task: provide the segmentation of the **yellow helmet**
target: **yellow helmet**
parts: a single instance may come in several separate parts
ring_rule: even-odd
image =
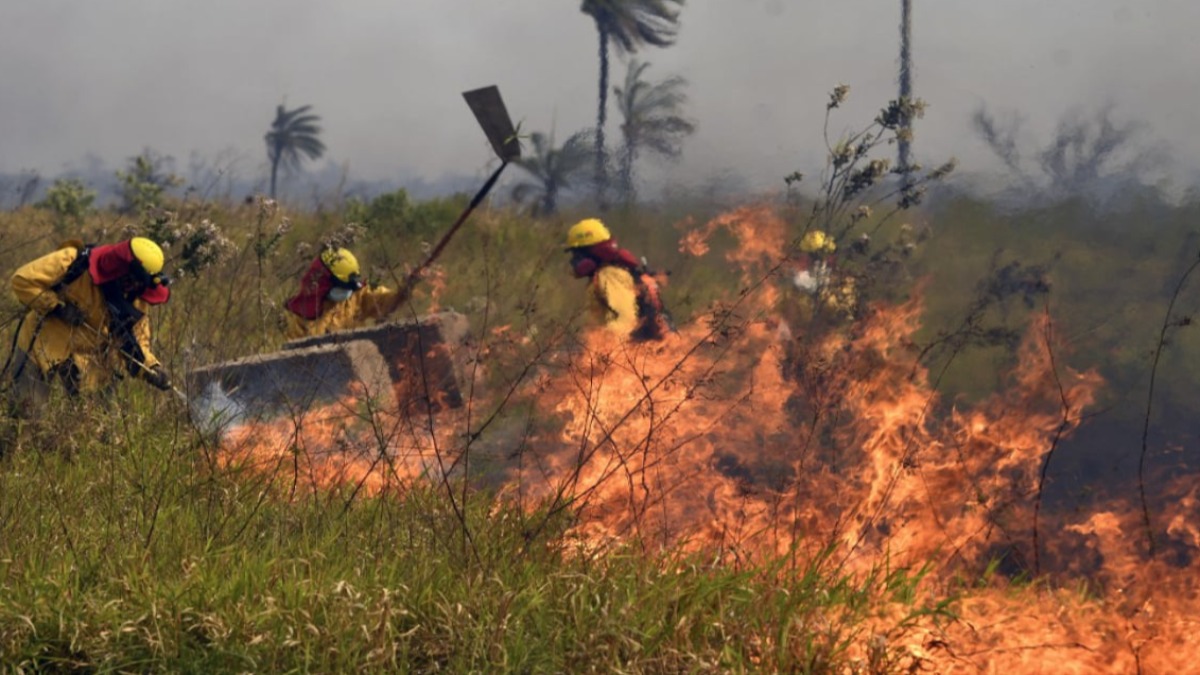
[[[343,248],[325,250],[321,255],[322,262],[337,280],[350,284],[352,276],[358,275],[360,270],[358,261],[351,252]]]
[[[611,234],[604,224],[598,219],[591,218],[582,220],[571,227],[567,236],[567,248],[573,248],[589,246],[611,239]]]
[[[833,239],[820,230],[811,230],[805,234],[800,243],[800,247],[801,251],[809,253],[819,253],[832,252],[836,250],[836,244]]]
[[[151,276],[159,274],[162,270],[164,265],[164,254],[161,248],[152,240],[142,237],[135,237],[130,240],[130,246],[132,254],[139,263],[144,271]]]

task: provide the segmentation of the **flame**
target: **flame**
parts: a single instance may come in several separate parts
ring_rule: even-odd
[[[334,488],[347,488],[365,496],[406,490],[415,480],[442,473],[450,463],[441,450],[449,445],[448,431],[439,429],[432,433],[417,420],[370,406],[360,392],[353,392],[342,400],[312,407],[303,411],[270,419],[245,421],[225,430],[217,465],[224,470],[246,472],[261,476],[277,491],[303,496]]]
[[[434,265],[430,268],[424,280],[429,287],[430,302],[429,313],[436,313],[441,311],[441,300],[445,293],[447,285],[446,273],[443,267]]]
[[[1138,512],[1130,505],[1082,516],[1037,511],[1042,467],[1059,443],[1077,429],[1103,383],[1097,372],[1067,368],[1053,320],[1044,312],[1033,317],[1017,355],[1017,365],[1003,390],[970,408],[940,400],[911,342],[922,316],[921,289],[900,306],[876,305],[846,330],[810,331],[779,319],[779,296],[765,283],[759,292],[745,295],[701,318],[661,344],[631,344],[599,331],[585,335],[581,348],[564,364],[565,374],[541,385],[545,410],[561,421],[561,437],[533,469],[517,474],[528,495],[572,502],[581,517],[574,533],[594,550],[616,541],[715,552],[732,565],[835,546],[833,561],[862,574],[883,561],[902,567],[935,561],[937,574],[929,585],[951,591],[954,576],[981,574],[998,558],[1010,574],[1049,574],[1056,585],[1096,584],[1090,594],[1034,587],[1015,596],[1009,586],[968,591],[955,621],[944,627],[927,626],[908,635],[910,662],[938,672],[970,671],[1059,672],[1181,672],[1191,669],[1197,599],[1192,561],[1199,536],[1196,490],[1181,494],[1161,519],[1173,546],[1189,553],[1175,565],[1138,550]],[[742,289],[753,289],[776,269],[784,228],[781,219],[763,208],[743,208],[717,218],[685,237],[682,251],[704,256],[712,233],[725,228],[742,243],[725,257],[740,268]]]
[[[1013,390],[969,411],[957,411],[940,421],[931,412],[939,402],[908,344],[921,310],[918,296],[902,307],[877,309],[854,336],[836,332],[800,354],[779,341],[777,321],[746,322],[734,336],[722,335],[726,325],[693,324],[661,344],[632,344],[600,331],[588,335],[581,353],[567,364],[568,375],[551,384],[544,399],[553,403],[550,413],[563,420],[563,449],[551,455],[538,471],[559,479],[546,485],[555,493],[570,490],[573,500],[598,513],[585,524],[594,538],[619,539],[632,534],[705,548],[735,545],[766,553],[784,554],[803,541],[841,541],[847,555],[869,564],[885,553],[908,564],[948,552],[972,560],[988,546],[1016,541],[1026,496],[1036,489],[1037,462],[1059,437],[1075,427],[1099,384],[1097,374],[1055,370],[1044,340],[1047,318],[1035,322],[1026,341]],[[1061,384],[1048,400],[1048,383]]]
[[[871,305],[864,314],[831,330],[816,321],[791,325],[773,277],[786,249],[787,223],[768,207],[744,207],[722,215],[683,236],[681,251],[706,256],[712,235],[724,229],[738,242],[724,257],[740,271],[738,293],[659,342],[637,343],[597,328],[549,357],[542,374],[519,389],[539,413],[536,428],[524,433],[520,453],[505,445],[494,470],[508,496],[532,507],[571,508],[577,519],[570,535],[596,553],[615,542],[637,542],[648,549],[701,550],[730,565],[747,565],[781,556],[810,561],[823,551],[838,569],[861,575],[883,564],[899,567],[935,566],[924,587],[932,594],[962,593],[955,620],[940,625],[921,621],[901,636],[909,666],[937,672],[1185,672],[1195,669],[1200,602],[1194,559],[1200,550],[1200,489],[1179,476],[1162,478],[1162,511],[1146,514],[1131,502],[1111,499],[1089,512],[1039,510],[1042,471],[1058,444],[1080,426],[1103,384],[1097,372],[1071,369],[1049,313],[1033,316],[1017,354],[1017,365],[1000,391],[972,406],[941,399],[913,341],[922,316],[923,287],[900,305]],[[351,484],[375,494],[424,478],[441,479],[461,451],[466,419],[444,412],[430,425],[412,424],[379,410],[363,417],[352,400],[307,413],[300,419],[253,424],[226,442],[229,465],[258,462],[276,473],[293,463],[308,490]],[[502,325],[479,350],[491,360],[513,356],[529,344]],[[1017,573],[1046,579],[1021,589],[1003,581]],[[1147,521],[1160,540],[1154,556],[1146,548]],[[963,587],[962,579],[988,580],[987,585]]]
[[[681,239],[680,252],[699,257],[708,253],[710,249],[709,239],[719,230],[726,230],[738,240],[739,245],[728,250],[724,258],[742,271],[743,290],[759,287],[764,296],[756,300],[761,305],[770,306],[779,299],[773,286],[758,283],[763,279],[763,271],[777,265],[781,252],[785,251],[787,227],[783,218],[768,206],[745,206],[717,216],[701,227],[685,234]]]

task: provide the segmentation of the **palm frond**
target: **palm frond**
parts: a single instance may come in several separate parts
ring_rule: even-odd
[[[620,53],[634,53],[644,45],[663,47],[672,45],[677,37],[679,16],[684,0],[584,0],[580,10],[593,18],[599,31],[606,33]]]
[[[510,194],[515,201],[522,204],[533,203],[535,212],[542,214],[553,212],[559,194],[576,186],[582,179],[586,179],[588,166],[594,146],[592,130],[576,132],[560,146],[556,146],[553,135],[536,132],[530,135],[530,152],[515,160],[514,164],[527,173],[529,179],[521,182],[513,187]]]
[[[623,121],[621,127],[626,147],[635,149],[640,146],[658,155],[670,158],[679,157],[682,139],[695,131],[695,123],[682,115],[682,108],[688,99],[684,90],[688,81],[680,76],[671,76],[655,83],[643,79],[650,64],[632,59],[628,65],[623,88],[616,89]]]
[[[281,166],[286,170],[298,170],[305,158],[316,160],[324,154],[326,147],[318,137],[322,129],[319,124],[320,116],[310,113],[312,105],[305,105],[289,110],[282,104],[277,106],[276,113],[268,132],[264,136],[268,158],[272,166],[271,191],[274,196],[276,170]]]

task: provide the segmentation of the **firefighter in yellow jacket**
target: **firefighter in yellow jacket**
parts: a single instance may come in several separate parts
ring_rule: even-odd
[[[609,329],[637,340],[661,340],[669,326],[661,300],[657,281],[630,251],[620,247],[602,221],[592,218],[575,223],[568,232],[566,251],[572,254],[571,263],[574,275],[578,278],[588,278],[594,308],[603,319]]]
[[[23,404],[46,399],[52,381],[60,380],[70,394],[103,389],[122,377],[123,372],[164,390],[171,388],[170,377],[150,349],[151,325],[146,313],[150,306],[165,303],[169,297],[162,249],[150,239],[139,237],[109,245],[86,246],[79,242],[68,242],[55,251],[22,266],[11,277],[13,295],[30,310],[21,323],[12,367],[15,391]]]
[[[351,252],[343,248],[332,248],[324,251],[313,261],[301,281],[299,292],[287,301],[285,333],[288,340],[365,326],[370,320],[384,318],[398,308],[405,298],[400,292],[383,287],[370,287],[362,280],[358,261]]]

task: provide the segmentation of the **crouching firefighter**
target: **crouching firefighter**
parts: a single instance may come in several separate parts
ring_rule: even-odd
[[[107,389],[126,374],[145,381],[161,390],[171,389],[171,378],[150,349],[151,327],[146,313],[150,306],[163,304],[169,299],[168,278],[163,274],[164,256],[160,247],[149,239],[138,237],[111,245],[85,245],[77,241],[67,242],[54,252],[25,264],[14,273],[10,284],[16,299],[29,309],[18,330],[12,368],[12,382],[17,401],[22,409],[47,400],[52,382],[59,380],[70,395]]]
[[[383,318],[395,311],[405,299],[404,293],[384,287],[371,287],[361,278],[359,262],[347,248],[326,249],[313,261],[301,280],[299,291],[286,302],[284,333],[289,340],[366,326],[370,320]]]
[[[593,307],[603,318],[608,328],[638,341],[661,340],[669,328],[669,318],[664,310],[657,280],[628,250],[621,248],[603,223],[597,219],[585,219],[572,226],[568,232],[566,252],[571,253],[571,264],[576,278],[588,278]]]

